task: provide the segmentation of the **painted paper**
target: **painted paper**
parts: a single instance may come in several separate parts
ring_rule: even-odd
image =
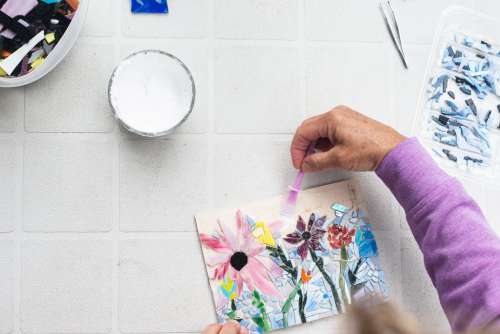
[[[380,267],[375,237],[359,195],[357,182],[346,181],[311,189],[300,193],[294,218],[280,218],[280,210],[284,197],[279,197],[256,203],[244,205],[235,209],[218,210],[195,216],[218,320],[222,323],[230,319],[238,321],[253,333],[261,333],[305,323],[344,312],[349,304],[355,301],[367,303],[373,302],[375,296],[385,298],[386,292],[383,273]]]

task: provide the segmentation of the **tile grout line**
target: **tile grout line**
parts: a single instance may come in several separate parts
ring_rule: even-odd
[[[120,215],[120,198],[119,194],[120,180],[120,151],[121,139],[120,126],[113,116],[114,127],[112,132],[113,144],[113,183],[112,190],[113,196],[112,200],[113,214],[113,226],[111,231],[112,241],[112,269],[111,288],[112,292],[111,307],[111,324],[110,333],[120,333],[119,326],[119,263],[119,255]],[[125,4],[113,2],[115,8],[114,13],[113,46],[115,66],[117,66],[121,58],[120,48],[123,43],[123,38],[121,30],[121,7]]]
[[[306,64],[305,35],[305,14],[306,16],[305,7],[305,0],[298,0],[298,14],[297,12],[298,20],[298,25],[297,30],[298,34],[298,38],[300,77],[299,87],[300,95],[300,114],[302,119],[306,118],[308,114],[307,107],[307,68]],[[298,120],[297,125],[303,120]]]
[[[16,211],[14,221],[14,225],[11,233],[9,233],[13,240],[14,248],[14,259],[13,263],[14,267],[14,287],[13,299],[14,315],[12,333],[21,333],[21,295],[22,264],[21,251],[21,240],[24,233],[23,228],[24,215],[23,208],[24,184],[24,155],[25,127],[26,95],[27,87],[22,87],[23,95],[23,104],[22,111],[17,117],[15,136],[16,156],[16,193]]]
[[[215,35],[216,7],[216,0],[209,0],[208,5],[208,18],[209,16],[207,31],[208,29],[207,57],[208,75],[208,93],[207,104],[208,108],[207,113],[208,124],[209,124],[206,134],[208,138],[207,157],[208,168],[206,176],[208,180],[207,179],[206,189],[208,198],[207,202],[208,208],[214,208],[216,204],[215,197],[215,191],[216,187],[215,182],[215,166],[217,157],[215,156],[217,141],[216,121],[215,98],[215,83],[216,41]],[[193,217],[193,225],[195,223]]]

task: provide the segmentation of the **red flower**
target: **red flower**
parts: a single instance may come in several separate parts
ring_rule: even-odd
[[[352,239],[355,234],[355,229],[349,229],[345,226],[342,226],[335,224],[328,226],[328,240],[331,247],[335,249],[339,249],[343,246],[349,245],[352,241]]]

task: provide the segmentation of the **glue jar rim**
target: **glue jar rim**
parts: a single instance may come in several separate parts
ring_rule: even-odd
[[[185,122],[191,114],[194,108],[196,97],[196,87],[193,75],[185,63],[175,56],[167,52],[156,49],[146,49],[132,53],[123,59],[114,69],[109,80],[108,87],[108,101],[113,115],[126,130],[132,133],[143,137],[152,138],[167,136]],[[111,94],[113,84],[116,78],[115,78],[118,71],[126,62],[128,60],[141,54],[146,55],[152,53],[154,53],[169,57],[180,65],[186,72],[191,83],[191,102],[185,115],[180,121],[168,129],[158,132],[146,132],[138,130],[134,128],[119,117],[117,111],[118,108],[113,105]]]

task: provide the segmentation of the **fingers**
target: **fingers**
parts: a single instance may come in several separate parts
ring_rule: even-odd
[[[328,138],[320,138],[320,139],[316,141],[316,146],[314,147],[318,150],[323,151],[327,151],[331,149],[334,145]]]
[[[218,324],[212,324],[208,326],[203,330],[202,334],[246,334],[250,333],[248,331],[245,327],[241,327],[239,323],[235,321],[230,321],[222,325]]]
[[[222,327],[222,325],[218,324],[210,324],[212,325],[208,325],[202,332],[202,334],[218,334],[220,331]]]
[[[305,158],[302,165],[302,170],[305,172],[315,172],[324,170],[330,168],[342,167],[341,152],[342,149],[338,146],[336,146],[325,152],[317,152],[306,157]]]
[[[300,169],[304,159],[305,155],[310,144],[320,138],[328,138],[328,128],[329,124],[325,120],[325,114],[316,116],[305,121],[297,130],[292,141],[291,148],[291,154],[293,166],[297,169]]]
[[[219,334],[239,334],[240,332],[241,327],[239,323],[235,321],[231,321],[226,323],[222,326],[221,332],[220,330]]]

